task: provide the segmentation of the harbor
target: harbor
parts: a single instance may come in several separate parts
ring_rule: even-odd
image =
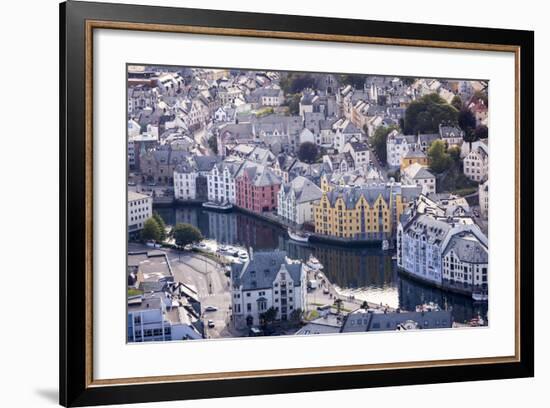
[[[487,303],[474,301],[472,297],[449,292],[422,283],[398,273],[393,251],[383,251],[378,247],[348,247],[326,243],[318,243],[302,242],[291,239],[287,231],[279,226],[240,211],[222,212],[214,211],[198,206],[173,206],[156,209],[169,226],[178,223],[189,223],[199,228],[207,239],[205,243],[214,242],[220,245],[239,248],[248,251],[251,247],[254,251],[271,250],[285,250],[290,258],[302,260],[306,264],[312,256],[323,265],[322,274],[330,284],[329,294],[325,294],[318,290],[309,293],[309,301],[322,306],[337,296],[349,303],[347,309],[352,306],[359,307],[365,300],[373,307],[386,307],[390,309],[415,310],[416,306],[432,302],[443,307],[452,308],[454,319],[458,324],[465,323],[480,316],[487,320]]]

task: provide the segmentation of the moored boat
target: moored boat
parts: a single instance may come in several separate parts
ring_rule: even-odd
[[[219,211],[228,211],[232,209],[234,205],[229,202],[220,203],[216,202],[203,202],[202,207],[207,209]]]
[[[319,260],[312,255],[310,255],[309,259],[306,264],[309,267],[314,270],[319,270],[323,268],[323,266],[319,261]]]
[[[309,241],[310,234],[309,234],[302,232],[294,231],[289,229],[288,231],[287,231],[290,238],[294,241],[301,242],[305,243]]]

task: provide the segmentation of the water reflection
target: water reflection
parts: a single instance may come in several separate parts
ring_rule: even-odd
[[[487,304],[478,304],[468,297],[452,294],[417,282],[398,274],[395,263],[389,255],[376,248],[349,248],[324,244],[306,245],[291,241],[284,230],[269,223],[239,212],[221,213],[204,210],[200,206],[192,207],[162,208],[156,209],[168,225],[179,223],[189,223],[198,227],[206,237],[225,244],[238,245],[257,250],[272,250],[277,248],[286,251],[291,258],[307,260],[312,253],[324,266],[324,272],[333,283],[358,298],[402,308],[406,310],[414,310],[416,305],[426,302],[435,302],[442,307],[446,305],[452,308],[455,321],[462,322],[478,315],[487,318]]]

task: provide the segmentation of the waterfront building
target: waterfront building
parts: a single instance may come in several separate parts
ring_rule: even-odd
[[[175,167],[189,160],[190,154],[183,150],[174,150],[168,145],[163,145],[154,150],[148,150],[141,153],[139,162],[142,178],[142,182],[153,182],[173,184],[173,176]]]
[[[484,183],[480,184],[478,188],[478,192],[480,211],[481,216],[486,219],[488,218],[489,202],[489,180],[486,180]]]
[[[314,205],[315,221],[315,233],[337,238],[352,239],[377,240],[388,239],[394,235],[398,220],[407,204],[417,198],[421,193],[421,188],[415,185],[402,185],[398,183],[389,183],[385,184],[374,184],[362,186],[346,187],[336,187],[324,192],[318,203]]]
[[[196,200],[197,196],[196,182],[198,175],[196,168],[189,162],[185,161],[176,167],[173,174],[174,184],[174,198],[177,200],[187,201],[188,200]]]
[[[479,143],[476,148],[472,148],[472,149],[464,159],[463,166],[465,175],[472,180],[482,182],[486,180],[488,176],[489,166],[489,159],[488,146],[484,143]]]
[[[249,261],[243,264],[238,263],[231,266],[231,292],[233,320],[237,327],[260,325],[262,321],[262,314],[267,312],[271,308],[275,309],[275,320],[285,321],[293,319],[306,309],[307,280],[304,265],[299,261],[289,259],[284,251],[275,251],[267,252],[251,252]]]
[[[214,165],[211,171],[207,174],[208,192],[208,201],[222,203],[228,202],[233,204],[236,203],[236,186],[235,177],[243,161],[235,158],[229,158]]]
[[[429,199],[422,197],[401,217],[397,230],[397,263],[398,267],[415,277],[430,283],[444,286],[448,285],[452,286],[457,282],[462,285],[461,290],[470,291],[474,288],[469,285],[486,280],[486,261],[484,271],[483,260],[487,260],[488,246],[487,238],[470,216],[449,215],[449,210],[436,205]],[[471,271],[479,269],[471,265],[480,263],[479,281]],[[469,256],[467,253],[470,248],[473,252]]]
[[[236,178],[236,204],[242,208],[256,213],[271,212],[277,208],[277,196],[281,183],[281,178],[269,167],[252,162],[247,160],[242,164],[237,173]]]
[[[401,181],[405,184],[413,184],[418,186],[422,188],[422,194],[428,195],[436,192],[436,177],[424,166],[418,163],[414,163],[402,170],[401,177]]]
[[[443,270],[442,277],[444,282],[448,282],[452,285],[461,284],[471,288],[476,288],[487,289],[488,281],[488,247],[472,232],[465,231],[453,235],[449,241],[443,253]]]
[[[143,227],[145,221],[152,216],[152,197],[132,191],[128,191],[127,222],[128,220],[128,232],[131,236],[137,234]]]
[[[308,179],[301,176],[297,176],[289,183],[284,183],[278,193],[277,215],[286,221],[297,225],[301,225],[305,223],[310,223],[314,221],[313,204],[321,199],[322,191],[318,186]]]

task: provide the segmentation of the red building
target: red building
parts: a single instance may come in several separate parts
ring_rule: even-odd
[[[273,211],[277,209],[277,196],[281,183],[280,177],[276,175],[272,169],[265,166],[247,161],[243,164],[236,177],[236,204],[240,207],[258,213]]]

